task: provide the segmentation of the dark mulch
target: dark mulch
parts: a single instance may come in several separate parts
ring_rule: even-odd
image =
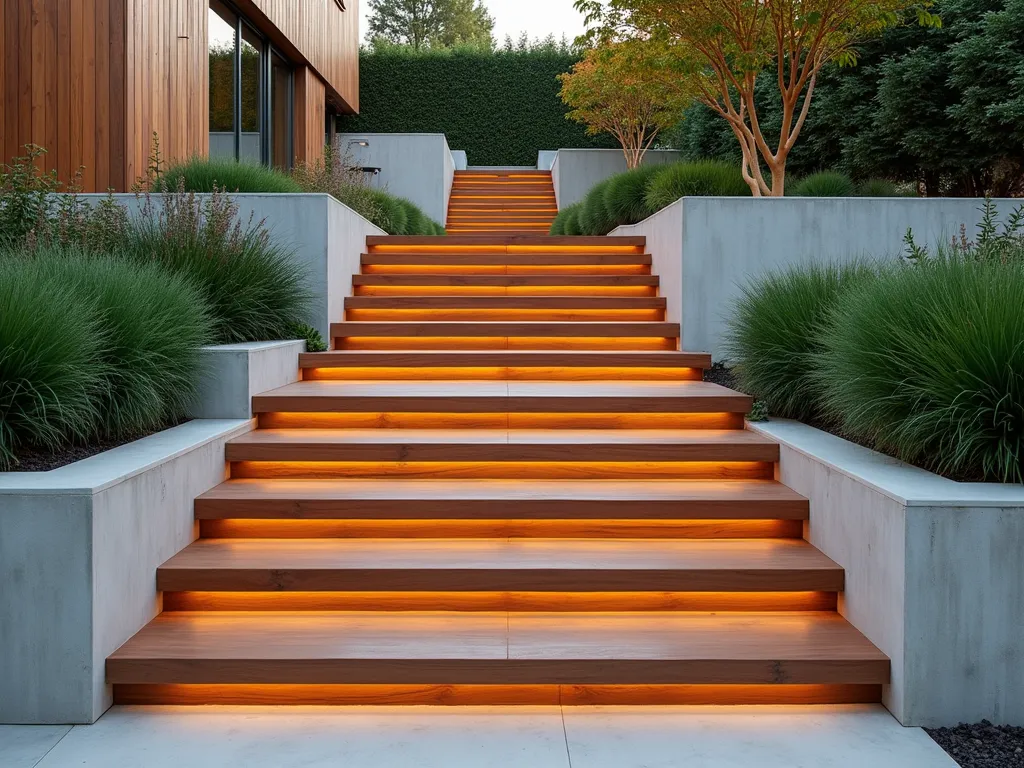
[[[962,768],[1024,768],[1024,728],[1011,726],[995,726],[986,720],[976,724],[963,724],[952,728],[924,729]]]
[[[188,419],[179,419],[168,423],[154,430],[126,436],[120,439],[96,440],[87,445],[73,445],[65,446],[55,451],[28,446],[21,446],[17,448],[18,463],[6,470],[12,472],[40,472],[53,470],[134,441],[165,430],[185,422]]]
[[[731,369],[721,362],[714,362],[711,368],[704,370],[703,380],[733,389],[737,388],[736,376]]]

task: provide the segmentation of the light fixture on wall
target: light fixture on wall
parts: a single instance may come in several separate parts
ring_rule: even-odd
[[[347,143],[349,147],[356,145],[362,147],[369,147],[369,142],[365,140],[352,140]]]

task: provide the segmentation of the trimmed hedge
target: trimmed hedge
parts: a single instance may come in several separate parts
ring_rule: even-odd
[[[467,49],[423,49],[418,52],[410,48],[389,46],[380,50],[360,52],[360,115],[342,117],[338,125],[342,132],[390,133],[413,132],[444,133],[451,148],[465,150],[472,165],[535,165],[538,149],[618,147],[613,138],[607,135],[587,136],[583,125],[565,119],[568,109],[559,96],[560,84],[555,76],[569,71],[579,57],[556,50],[500,50],[489,52]]]

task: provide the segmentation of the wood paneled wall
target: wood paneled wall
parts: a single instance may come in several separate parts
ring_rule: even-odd
[[[209,6],[207,0],[120,0],[125,4],[126,68],[125,100],[126,118],[126,180],[129,185],[147,172],[154,131],[159,135],[161,154],[166,162],[209,153],[209,91],[207,30]]]
[[[342,11],[337,0],[236,0],[244,13],[250,7],[249,15],[255,16],[261,14],[268,19],[326,83],[334,98],[342,101],[338,106],[357,113],[359,92],[358,63],[359,34],[358,29],[358,0],[345,0],[344,5],[346,10]]]
[[[294,149],[296,162],[313,163],[322,158],[325,139],[326,113],[326,88],[322,80],[308,67],[298,67],[295,71],[295,112]]]

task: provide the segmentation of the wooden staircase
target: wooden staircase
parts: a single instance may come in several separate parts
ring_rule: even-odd
[[[678,351],[679,325],[667,321],[642,238],[460,237],[371,237],[343,321],[332,326],[333,351],[301,355],[302,381],[253,398],[260,428],[227,444],[231,479],[195,500],[200,538],[156,571],[165,611],[107,659],[107,676],[120,703],[796,703],[878,701],[890,661],[836,612],[844,571],[801,538],[809,502],[773,479],[779,445],[743,428],[750,397],[701,380],[709,355]]]
[[[554,190],[550,171],[514,170],[456,171],[449,201],[446,226],[450,235],[530,234],[539,235],[547,234],[557,212]]]

